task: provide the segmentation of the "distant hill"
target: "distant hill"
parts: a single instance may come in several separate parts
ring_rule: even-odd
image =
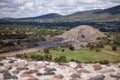
[[[47,27],[71,27],[69,28],[74,27],[80,25],[90,25],[98,28],[99,25],[99,27],[103,26],[106,27],[106,26],[108,27],[107,30],[108,28],[113,29],[115,27],[119,27],[120,21],[120,5],[117,5],[119,6],[116,6],[106,9],[89,10],[87,11],[81,11],[71,14],[64,16],[56,13],[52,13],[39,16],[34,17],[20,18],[1,18],[0,20],[0,24],[6,24],[10,25],[8,24],[13,25],[11,24],[20,25],[26,25]]]
[[[96,12],[99,14],[104,13],[109,13],[113,15],[115,15],[120,14],[120,5],[118,6],[113,7],[106,9]]]
[[[57,22],[55,21],[60,22],[64,22],[68,21],[69,22],[78,21],[82,21],[97,22],[102,22],[115,21],[119,21],[120,23],[120,5],[116,6],[106,9],[91,10],[87,11],[80,11],[69,15],[63,16],[59,14],[55,13],[52,13],[48,14],[35,17],[22,18],[16,19],[19,20],[27,20],[28,23],[30,19],[30,22],[32,19],[33,23],[36,19],[40,19],[40,22],[44,22],[44,19],[46,19],[45,22],[49,22],[49,19],[51,19],[50,23],[51,22]],[[7,18],[3,18],[1,19],[5,19]],[[15,20],[13,18],[10,19]]]
[[[73,14],[69,15],[66,16],[64,20],[80,21],[84,21],[97,22],[101,22],[116,21],[120,21],[120,5],[118,6],[113,7],[111,8],[105,9],[101,10],[103,9],[98,10],[94,10],[84,11],[77,12]]]
[[[54,19],[55,18],[62,17],[62,15],[55,13],[52,13],[48,14],[35,17],[22,18],[18,18],[21,20],[30,19]]]

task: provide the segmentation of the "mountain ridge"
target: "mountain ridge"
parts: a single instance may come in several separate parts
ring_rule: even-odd
[[[70,22],[77,21],[85,21],[96,22],[100,22],[115,21],[120,21],[120,5],[112,7],[111,8],[103,9],[90,10],[86,11],[79,11],[75,13],[64,16],[60,14],[56,13],[52,13],[38,16],[34,17],[19,18],[12,18],[8,19],[7,20],[11,20],[9,19],[14,20],[29,20],[27,21],[32,20],[34,23],[34,21],[40,19],[38,20],[42,20],[39,22],[44,22],[44,18],[46,21],[47,22],[49,22],[49,19],[51,19],[51,22],[57,22],[55,21],[59,22],[64,21],[62,22],[66,21]],[[4,18],[1,18],[1,20],[4,20],[4,19]],[[7,19],[5,18],[5,21]]]

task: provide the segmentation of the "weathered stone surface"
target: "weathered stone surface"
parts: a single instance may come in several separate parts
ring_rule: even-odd
[[[108,73],[115,72],[115,69],[110,69],[106,70],[100,72],[102,73]]]
[[[17,69],[11,72],[14,74],[18,74],[20,71],[25,70],[29,70],[29,68],[25,67],[17,67],[19,68],[15,68]]]
[[[97,75],[97,76],[89,78],[88,80],[104,80],[105,76],[103,75]]]
[[[38,76],[47,75],[55,75],[55,73],[54,72],[50,72],[40,73],[40,72],[35,74]]]
[[[81,64],[77,64],[77,67],[76,65],[75,69],[82,68],[83,68]]]
[[[4,80],[9,79],[17,79],[19,78],[15,76],[10,74],[7,70],[3,75],[4,76]]]
[[[38,70],[30,70],[25,72],[27,74],[32,74],[38,72]]]
[[[46,78],[48,79],[44,79],[47,80],[61,80],[57,78]]]
[[[37,78],[29,78],[31,79],[27,79],[30,80],[40,80]]]
[[[29,68],[25,67],[18,67],[16,70],[20,71],[25,70],[29,70]]]
[[[89,73],[91,72],[85,69],[81,69],[77,72],[80,73]]]
[[[8,70],[2,69],[0,69],[0,73],[3,73],[7,71]]]
[[[64,76],[62,74],[58,74],[53,77],[55,78],[62,79]]]
[[[17,60],[10,60],[9,63],[13,63]]]
[[[11,72],[14,74],[18,74],[20,72],[17,70]]]
[[[59,63],[60,66],[69,66],[69,64],[65,63]]]
[[[13,69],[11,68],[13,67],[9,66],[4,67],[7,69],[5,70],[8,70]]]
[[[43,73],[43,75],[55,75],[55,73],[53,72],[47,72]]]
[[[41,68],[39,65],[35,64],[34,66],[36,67],[33,69],[38,70]]]
[[[120,73],[116,73],[118,74],[112,74],[110,75],[111,77],[117,79],[115,80],[120,80]]]
[[[93,65],[94,70],[101,70],[102,68],[101,64],[97,63]]]
[[[0,61],[2,61],[3,60],[7,58],[5,57],[0,57]]]
[[[18,66],[18,63],[11,63],[10,66],[14,67]]]
[[[47,72],[52,71],[56,71],[56,69],[54,68],[45,68],[44,71],[49,71]]]
[[[4,66],[4,64],[2,63],[0,63],[0,66]]]
[[[36,73],[37,76],[42,76],[44,74],[40,73]]]
[[[32,75],[25,72],[21,74],[21,77],[34,77]]]
[[[80,75],[75,73],[71,75],[72,79],[80,78]]]
[[[109,64],[110,66],[99,64],[100,63],[94,64],[77,63],[75,62],[63,63],[59,65],[59,63],[51,62],[46,62],[49,63],[48,65],[42,66],[42,69],[40,64],[44,64],[45,62],[43,61],[38,61],[38,63],[35,61],[29,61],[29,64],[27,60],[23,62],[26,62],[25,65],[27,62],[28,66],[24,66],[18,65],[16,66],[11,66],[11,65],[12,64],[17,63],[17,61],[22,62],[21,61],[20,59],[15,59],[16,60],[18,60],[14,62],[15,63],[9,63],[10,59],[10,58],[7,59],[0,62],[1,63],[3,63],[3,66],[0,66],[0,80],[46,80],[44,79],[49,80],[89,80],[87,79],[92,80],[105,80],[103,79],[108,80],[118,80],[120,79],[119,66],[120,63],[117,63]],[[10,66],[13,68],[11,69],[10,70]],[[103,68],[99,68],[98,66],[102,67]],[[96,70],[96,66],[97,64],[97,68]],[[14,57],[13,59],[12,57],[13,61],[14,59]]]

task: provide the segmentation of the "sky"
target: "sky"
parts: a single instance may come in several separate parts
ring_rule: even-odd
[[[120,0],[0,0],[0,18],[7,17],[20,18],[25,17],[29,17],[38,16],[51,13],[58,13],[64,15],[66,15],[74,13],[78,11],[82,11],[96,9],[103,9],[115,6],[120,5]]]

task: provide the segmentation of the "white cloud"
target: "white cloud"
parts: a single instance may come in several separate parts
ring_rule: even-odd
[[[14,3],[24,3],[25,0],[14,0]]]
[[[2,16],[1,15],[1,14],[7,17],[9,16],[10,14],[11,16],[20,17],[35,16],[43,15],[49,13],[59,13],[65,15],[73,13],[79,11],[89,10],[96,9],[101,9],[108,8],[113,6],[120,5],[120,0],[0,0],[0,17],[4,17]],[[8,11],[9,13],[9,14],[8,16]],[[11,9],[6,9],[9,8]],[[1,11],[2,9],[2,13]]]
[[[79,0],[85,3],[94,3],[98,1],[99,0]]]
[[[24,5],[20,7],[18,7],[22,10],[28,9],[32,9],[34,4],[32,3],[34,2],[29,2]]]
[[[2,2],[1,1],[0,6],[4,6],[8,4],[6,3]]]

